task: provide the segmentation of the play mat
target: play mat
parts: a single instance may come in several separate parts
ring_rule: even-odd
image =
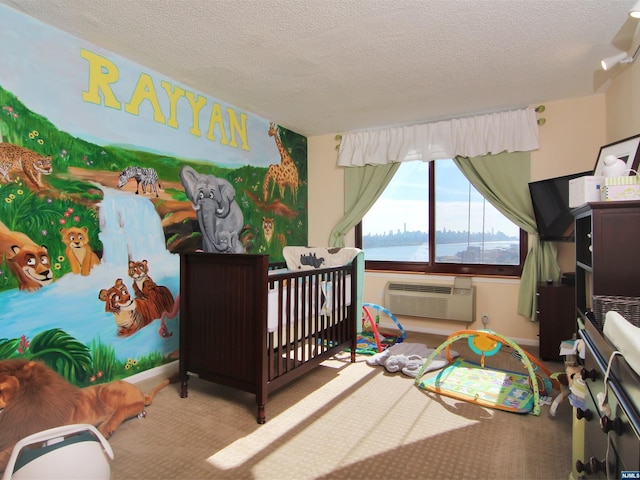
[[[395,316],[387,309],[379,305],[370,303],[363,303],[362,331],[358,333],[356,345],[356,353],[370,355],[378,354],[395,344],[400,343],[406,338],[406,332]],[[396,326],[399,331],[395,332],[380,331],[379,326],[381,316],[390,318]]]
[[[533,409],[534,396],[529,384],[529,378],[526,374],[497,369],[483,368],[480,364],[462,359],[457,359],[454,363],[441,371],[435,376],[421,382],[421,387],[433,392],[478,404],[487,407],[522,413],[528,413]]]
[[[386,332],[378,332],[378,338],[376,338],[373,332],[367,331],[363,331],[357,335],[356,352],[357,354],[373,355],[385,350],[391,346],[397,343],[399,336]]]
[[[551,373],[540,361],[524,350],[516,342],[490,330],[461,330],[452,334],[432,352],[416,375],[415,383],[419,388],[496,409],[517,413],[531,413],[537,416],[540,414],[540,400],[541,390],[546,396],[554,388],[558,388],[557,381],[551,379]],[[433,377],[422,378],[429,369],[430,364],[444,349],[448,363],[452,362],[449,346],[459,339],[466,339],[472,351],[481,357],[478,363],[460,358]],[[511,357],[521,362],[520,368],[524,367],[522,372],[503,370],[485,366],[485,357],[496,354],[505,344],[515,352]]]

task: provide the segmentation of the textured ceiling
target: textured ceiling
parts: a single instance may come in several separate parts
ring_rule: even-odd
[[[531,105],[541,102],[591,95],[607,78],[598,70],[600,58],[635,48],[631,41],[638,24],[626,15],[634,0],[190,0],[2,0],[0,2],[144,66],[167,78],[308,136],[425,122]]]

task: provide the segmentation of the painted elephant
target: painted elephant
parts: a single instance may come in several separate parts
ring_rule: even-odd
[[[243,226],[243,214],[235,199],[235,190],[229,181],[211,175],[201,174],[189,166],[184,166],[180,172],[180,178],[186,194],[190,200],[196,213],[203,239],[203,251],[211,253],[244,253],[244,248],[238,237]]]

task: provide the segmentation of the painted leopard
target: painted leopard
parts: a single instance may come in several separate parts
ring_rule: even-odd
[[[6,183],[12,182],[9,173],[13,171],[22,172],[26,175],[27,179],[39,189],[44,189],[40,175],[48,175],[52,173],[52,160],[51,156],[45,156],[21,146],[9,143],[0,143],[0,174]]]

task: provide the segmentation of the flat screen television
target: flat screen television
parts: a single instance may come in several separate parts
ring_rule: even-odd
[[[585,172],[537,181],[529,183],[529,187],[535,218],[540,239],[544,241],[574,241],[574,219],[569,206],[569,181],[586,175],[592,175],[592,171]]]

